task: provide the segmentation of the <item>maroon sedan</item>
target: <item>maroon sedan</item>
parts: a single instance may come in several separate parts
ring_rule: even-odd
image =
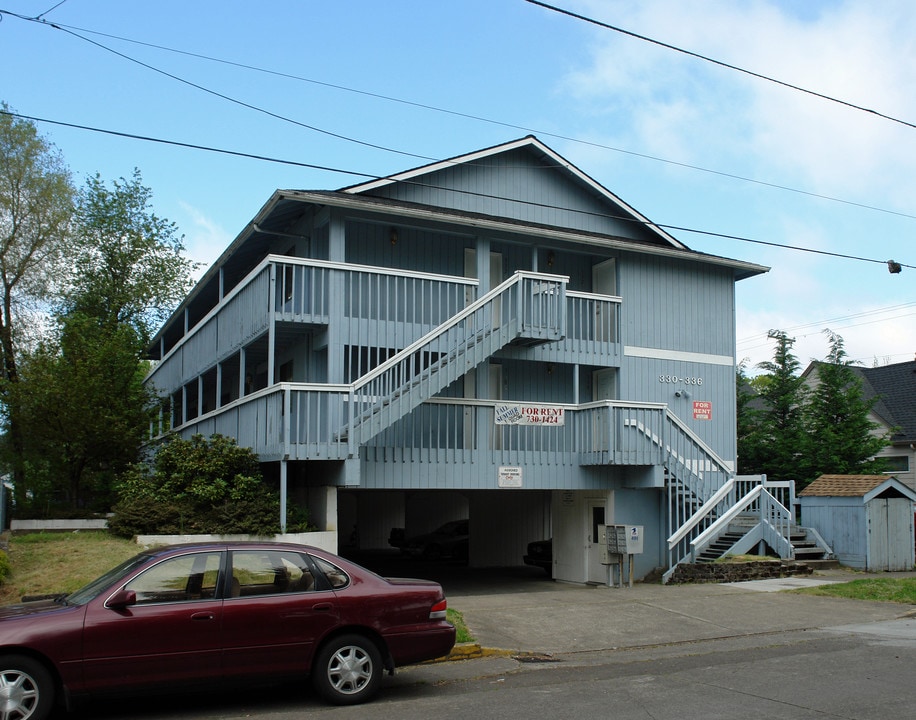
[[[69,705],[73,697],[233,680],[255,676],[274,678],[309,675],[317,693],[335,704],[354,704],[369,699],[377,689],[384,670],[445,656],[455,644],[455,628],[445,620],[447,604],[441,586],[431,581],[382,578],[357,565],[317,548],[277,543],[226,543],[175,546],[142,552],[70,596],[0,608],[0,713],[11,720],[44,720],[57,699]]]

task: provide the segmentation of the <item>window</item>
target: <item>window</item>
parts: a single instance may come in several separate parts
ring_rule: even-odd
[[[909,457],[905,455],[898,456],[887,456],[878,458],[885,462],[884,473],[894,473],[909,472]]]
[[[215,598],[222,555],[218,552],[209,552],[184,555],[166,560],[152,567],[128,583],[124,588],[136,592],[137,604],[145,604],[169,602],[183,602]]]
[[[307,560],[302,554],[291,552],[282,552],[262,550],[245,550],[232,552],[232,571],[230,593],[230,597],[243,597],[315,591],[315,579]]]
[[[313,559],[333,589],[338,589],[346,586],[349,582],[349,578],[344,571],[329,562],[319,558],[315,557]]]

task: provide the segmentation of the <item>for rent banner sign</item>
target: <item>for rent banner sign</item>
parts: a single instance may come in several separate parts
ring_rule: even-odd
[[[496,404],[495,411],[495,424],[500,425],[540,425],[545,426],[552,425],[556,426],[565,424],[565,409],[561,407],[531,404],[509,403]]]

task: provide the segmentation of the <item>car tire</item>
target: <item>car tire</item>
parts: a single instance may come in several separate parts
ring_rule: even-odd
[[[374,642],[362,635],[350,634],[334,638],[320,650],[316,657],[312,673],[312,679],[316,692],[329,702],[338,705],[352,705],[368,701],[377,691],[383,671],[381,654]]]
[[[0,655],[0,710],[4,717],[16,718],[16,720],[45,720],[53,708],[55,696],[55,684],[51,675],[44,665],[31,658],[18,655]]]

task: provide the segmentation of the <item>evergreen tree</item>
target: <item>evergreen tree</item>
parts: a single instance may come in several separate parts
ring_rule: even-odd
[[[739,470],[744,474],[766,474],[769,480],[796,480],[799,476],[799,456],[802,450],[804,437],[803,418],[803,407],[806,401],[806,392],[803,379],[798,375],[799,361],[792,351],[795,340],[782,331],[771,331],[768,336],[776,341],[773,361],[760,363],[758,367],[767,373],[755,379],[755,384],[762,407],[753,417],[744,447],[748,460],[747,464],[742,462],[739,447]]]
[[[822,474],[856,474],[880,472],[883,462],[874,457],[888,443],[888,435],[875,433],[879,426],[868,418],[876,399],[866,400],[863,395],[862,383],[846,356],[843,340],[837,333],[826,330],[829,340],[829,352],[825,361],[817,364],[813,387],[805,412],[806,441],[803,456],[803,480],[806,484]]]
[[[129,326],[104,327],[94,318],[78,314],[62,317],[58,337],[48,339],[23,357],[21,381],[15,391],[26,441],[23,454],[28,470],[26,479],[30,497],[20,499],[20,510],[37,517],[52,508],[108,511],[113,501],[112,488],[118,475],[136,461],[139,448],[148,431],[155,396],[143,384],[145,364],[137,362],[142,346],[135,331]]]
[[[757,394],[754,388],[752,379],[747,376],[746,369],[746,363],[743,361],[736,366],[736,404],[738,473],[743,474],[762,474],[766,459],[765,445],[759,431],[761,411],[756,402]]]

